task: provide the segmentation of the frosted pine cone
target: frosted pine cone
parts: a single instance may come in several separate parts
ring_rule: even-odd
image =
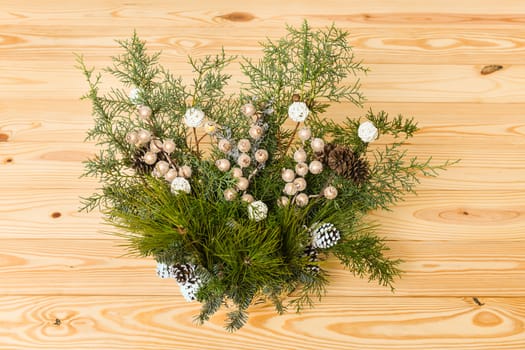
[[[202,284],[200,278],[197,276],[193,276],[184,283],[179,283],[179,286],[181,293],[187,302],[191,302],[196,300],[197,299],[196,295],[198,291]]]
[[[314,274],[318,274],[320,271],[320,267],[317,265],[312,264],[308,264],[307,266],[306,264],[306,270],[311,273]]]
[[[315,262],[319,261],[317,249],[312,246],[312,245],[308,245],[310,246],[305,247],[304,254],[305,257],[308,257],[308,261],[311,262]]]
[[[183,264],[176,264],[169,266],[163,263],[158,263],[157,268],[157,273],[161,278],[165,278],[170,277],[174,278],[179,286],[181,293],[184,297],[186,301],[190,302],[196,300],[196,294],[202,284],[201,279],[196,275],[195,270],[195,265],[187,263]]]
[[[312,247],[317,248],[326,249],[324,248],[329,248],[335,245],[340,240],[341,236],[340,232],[333,224],[329,223],[323,223],[325,224],[318,225],[313,228],[311,233],[312,237]]]
[[[176,264],[172,266],[172,277],[176,279],[177,283],[186,283],[189,279],[193,277],[194,273],[194,266],[190,264]]]
[[[129,98],[132,103],[137,105],[140,104],[141,100],[141,96],[142,92],[140,88],[134,87],[129,92]]]
[[[172,267],[167,265],[168,264],[158,262],[157,265],[156,269],[156,273],[158,277],[163,279],[172,277]]]

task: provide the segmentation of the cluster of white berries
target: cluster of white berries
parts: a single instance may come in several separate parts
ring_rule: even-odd
[[[307,153],[302,147],[294,151],[295,169],[283,169],[281,175],[285,184],[283,191],[286,196],[282,196],[279,200],[279,204],[283,206],[290,204],[290,197],[293,197],[293,203],[300,207],[308,206],[309,198],[307,194],[303,192],[307,188],[307,183],[304,177],[309,173],[315,175],[320,174],[323,170],[323,163],[317,160],[313,160],[307,163]],[[306,104],[299,101],[300,96],[296,94],[293,97],[294,102],[288,107],[288,114],[289,118],[298,123],[305,121],[310,112]],[[304,127],[298,131],[298,135],[304,146],[309,139],[312,153],[322,154],[324,152],[325,144],[322,138],[313,137],[310,128]],[[378,136],[378,130],[371,121],[367,121],[360,124],[358,131],[358,135],[361,140],[366,143],[374,141]],[[329,184],[323,189],[322,194],[326,199],[335,199],[338,194],[337,188]]]
[[[266,205],[261,201],[255,201],[255,197],[247,192],[250,182],[250,174],[245,174],[253,164],[256,168],[263,166],[267,161],[269,157],[268,151],[262,148],[257,148],[257,145],[264,135],[265,130],[257,116],[257,111],[255,106],[251,103],[247,103],[241,107],[241,111],[244,116],[251,118],[253,122],[249,130],[250,139],[246,138],[241,139],[236,142],[227,138],[219,138],[217,148],[227,156],[218,160],[214,163],[218,169],[223,172],[229,172],[237,181],[234,188],[229,188],[224,191],[225,200],[232,201],[242,192],[242,200],[250,204],[248,208],[248,214],[251,219],[258,221],[266,218],[268,209]]]

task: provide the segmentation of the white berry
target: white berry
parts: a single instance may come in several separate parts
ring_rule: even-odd
[[[248,209],[248,216],[251,220],[260,221],[266,218],[267,217],[268,209],[267,205],[263,202],[259,200],[260,201],[255,201],[249,204]]]
[[[298,122],[303,122],[307,117],[310,111],[309,110],[307,106],[304,102],[294,102],[289,106],[288,111],[288,115],[293,121]]]
[[[359,137],[363,142],[368,143],[373,141],[377,139],[378,135],[378,130],[374,125],[372,122],[368,121],[361,123],[358,129],[358,135]]]
[[[182,177],[176,177],[171,183],[171,192],[174,194],[178,194],[181,192],[190,193],[191,191],[191,186],[187,179],[186,179]]]
[[[205,116],[204,112],[197,108],[193,107],[188,109],[187,110],[184,116],[184,120],[187,126],[190,127],[199,127],[202,123]]]

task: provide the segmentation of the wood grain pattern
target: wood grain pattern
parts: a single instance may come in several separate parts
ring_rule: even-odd
[[[257,349],[313,350],[324,348],[336,350],[357,349],[472,349],[519,349],[525,346],[525,311],[523,298],[481,298],[484,305],[479,306],[470,298],[349,298],[342,304],[339,298],[328,297],[314,310],[306,310],[300,314],[290,313],[278,317],[270,306],[258,305],[251,312],[252,322],[233,336],[221,329],[225,312],[219,314],[203,327],[192,324],[192,316],[198,313],[198,305],[180,302],[180,298],[152,296],[143,297],[123,296],[119,297],[57,296],[53,297],[0,297],[0,322],[3,326],[1,349],[23,348],[40,349],[91,349],[95,347],[126,349],[169,349],[186,350],[195,349],[234,350]]]
[[[453,28],[443,27],[436,30],[435,26],[428,25],[418,27],[398,25],[399,15],[380,14],[371,16],[360,26],[360,14],[347,20],[352,36],[349,43],[355,48],[357,54],[367,56],[367,64],[387,63],[404,64],[441,64],[445,61],[452,61],[457,64],[487,64],[487,55],[497,55],[497,63],[504,65],[523,64],[518,55],[525,51],[524,30],[516,27],[512,34],[491,22],[491,17],[479,19],[479,25],[459,32]],[[217,27],[213,32],[190,23],[184,18],[178,18],[173,21],[166,20],[154,28],[139,29],[139,34],[144,35],[152,49],[162,50],[165,55],[164,60],[170,62],[166,57],[184,60],[188,51],[198,55],[223,48],[230,54],[241,54],[253,58],[258,56],[258,49],[252,37],[276,37],[282,35],[283,29],[279,27],[251,27],[250,31],[239,33],[236,42],[224,42],[223,38],[229,34],[236,25],[225,25]],[[55,58],[68,59],[71,53],[80,50],[75,36],[57,37],[55,29],[43,28],[36,36],[30,32],[20,33],[20,27],[30,27],[26,23],[15,27],[6,25],[3,36],[4,43],[14,48],[4,55],[4,59],[16,59],[20,66],[25,67],[30,63],[34,54],[39,54],[41,58],[49,61]],[[86,35],[85,26],[70,26],[72,34],[81,35],[85,41],[97,46],[97,50],[88,50],[89,56],[98,62],[115,53],[114,37],[124,38],[130,35],[130,28],[118,25],[111,29],[114,36]],[[42,44],[59,41],[63,51],[59,52],[55,50],[43,52],[30,43],[39,40]],[[515,16],[501,19],[501,23],[518,24],[521,17]],[[438,25],[454,25],[454,17],[450,17],[451,23],[438,23]],[[184,31],[189,26],[193,26],[190,34]],[[241,22],[239,29],[246,26]],[[423,18],[426,14],[415,15]],[[166,30],[172,30],[167,36]],[[462,19],[459,15],[458,22]]]
[[[494,146],[464,145],[460,150],[454,145],[443,145],[438,149],[434,146],[412,143],[405,148],[410,156],[417,156],[424,160],[432,153],[434,164],[442,164],[448,159],[462,159],[462,162],[435,178],[424,179],[418,189],[422,191],[439,189],[444,190],[485,190],[489,185],[492,190],[504,190],[525,189],[525,182],[521,181],[525,170],[525,147],[512,145]],[[12,189],[27,186],[28,177],[31,176],[32,188],[48,188],[58,186],[62,188],[75,188],[81,191],[91,189],[96,181],[92,179],[85,179],[71,183],[70,179],[79,177],[83,172],[83,161],[93,156],[96,148],[91,144],[84,144],[66,145],[62,143],[18,143],[6,145],[0,144],[0,166],[6,183],[0,185],[0,189],[7,187]],[[501,167],[506,167],[506,171],[502,174]],[[380,144],[370,148],[376,147],[381,148]]]
[[[358,1],[352,0],[246,2],[242,1],[90,0],[47,0],[39,2],[2,0],[0,8],[0,267],[0,349],[258,349],[357,349],[384,350],[395,349],[522,350],[525,346],[525,68],[525,7],[522,0],[465,0],[458,2],[397,0]],[[75,65],[73,53],[84,53],[88,64],[102,67],[111,63],[109,56],[120,52],[114,40],[128,38],[135,28],[151,49],[163,51],[162,62],[189,81],[191,72],[185,58],[215,53],[218,49],[256,59],[261,55],[257,43],[266,37],[277,38],[285,32],[284,23],[298,25],[305,17],[314,27],[335,23],[351,32],[350,42],[359,58],[373,70],[361,81],[368,100],[362,110],[346,103],[332,107],[328,114],[336,121],[363,114],[369,108],[417,117],[421,130],[406,148],[411,155],[424,156],[433,155],[436,162],[458,158],[462,161],[437,179],[422,179],[419,196],[409,195],[390,212],[373,212],[369,218],[382,224],[377,232],[389,240],[390,256],[403,258],[404,277],[396,284],[396,293],[354,277],[330,259],[324,266],[333,276],[328,295],[314,310],[277,316],[268,305],[254,305],[248,326],[233,336],[222,330],[223,311],[203,328],[190,323],[200,306],[183,302],[174,282],[156,279],[152,260],[127,256],[121,240],[106,234],[100,213],[78,213],[79,197],[88,195],[98,186],[94,179],[79,179],[83,161],[94,153],[95,145],[82,142],[92,122],[89,103],[78,100],[87,87]],[[232,92],[238,88],[241,75],[232,66]],[[485,75],[481,72],[486,65],[502,65],[501,69]]]
[[[459,65],[438,65],[439,69],[432,65],[398,64],[367,64],[371,71],[362,82],[363,91],[370,101],[376,102],[397,100],[403,102],[473,102],[496,103],[523,103],[525,92],[519,88],[525,84],[525,65],[514,65],[490,75],[481,75],[480,70],[483,66]],[[79,73],[69,67],[56,67],[56,61],[50,61],[41,60],[38,69],[22,62],[4,64],[0,61],[0,70],[7,72],[0,79],[0,93],[7,98],[13,98],[25,92],[40,97],[43,92],[54,94],[73,99],[85,93],[86,87],[78,83],[79,79]],[[182,63],[179,58],[180,67],[177,67],[177,72],[186,81],[191,81],[191,66]],[[238,91],[240,84],[236,83],[241,77],[233,79],[231,85],[224,91],[231,92]],[[107,66],[111,64],[109,60],[89,62],[101,66]],[[59,88],[62,84],[72,86],[64,92]],[[49,71],[54,71],[54,75],[50,78]],[[110,84],[116,81],[108,78]],[[60,79],[60,84],[55,80]]]
[[[515,146],[511,153],[519,151],[519,146],[525,143],[525,132],[522,112],[525,108],[525,103],[511,104],[441,103],[373,103],[367,102],[363,110],[352,105],[344,104],[334,106],[329,110],[335,121],[341,121],[348,116],[354,117],[364,115],[368,108],[376,111],[385,110],[394,115],[401,114],[409,116],[416,116],[421,128],[419,134],[424,136],[416,138],[412,141],[419,145],[427,144],[445,146],[455,149],[459,141],[462,145],[485,146]],[[79,147],[85,147],[77,141],[84,139],[86,130],[93,124],[92,120],[86,116],[91,112],[88,102],[75,99],[56,99],[34,98],[29,105],[22,97],[8,100],[0,100],[0,111],[4,116],[0,121],[0,130],[6,141],[15,142],[21,141],[28,142],[62,143],[70,147],[72,142]],[[1,151],[9,148],[0,148]]]
[[[0,273],[3,277],[2,290],[4,294],[41,295],[116,295],[123,293],[122,286],[126,286],[125,295],[178,295],[178,289],[174,281],[158,279],[155,275],[155,262],[150,259],[142,259],[129,255],[123,240],[73,239],[3,239],[0,254]],[[395,296],[462,296],[466,295],[487,296],[521,296],[525,288],[525,258],[522,253],[525,249],[525,242],[479,241],[476,250],[470,251],[471,241],[393,241],[388,243],[392,250],[387,255],[405,260],[401,267],[406,273],[397,281]],[[343,270],[334,258],[321,265],[332,277],[333,281],[329,288],[329,296],[391,296],[391,290],[352,276],[348,271]],[[485,283],[487,279],[491,280],[490,284]],[[35,284],[39,286],[38,290],[34,289]]]
[[[524,206],[525,198],[523,191],[467,190],[459,191],[430,190],[420,191],[418,195],[407,195],[404,201],[397,204],[391,212],[381,211],[371,213],[370,220],[381,224],[377,232],[391,240],[463,241],[467,240],[484,241],[496,239],[518,241],[523,239],[525,220]],[[103,235],[100,231],[107,231],[109,227],[102,225],[102,219],[98,212],[86,213],[78,213],[80,195],[86,196],[95,190],[95,186],[63,188],[59,182],[46,188],[32,188],[24,191],[22,186],[16,186],[10,190],[4,188],[2,197],[5,207],[0,207],[0,227],[4,228],[2,238],[60,238],[64,239],[85,238],[112,239],[110,235]],[[42,226],[50,229],[41,230]]]

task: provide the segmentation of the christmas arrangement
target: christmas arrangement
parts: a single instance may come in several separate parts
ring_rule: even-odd
[[[237,330],[247,322],[249,306],[260,299],[273,303],[277,312],[282,313],[291,307],[299,311],[324,295],[329,277],[322,264],[331,255],[352,273],[390,287],[399,272],[399,260],[385,257],[386,242],[374,233],[374,227],[364,219],[369,211],[387,209],[419,182],[418,176],[434,176],[449,164],[431,165],[430,160],[408,157],[402,145],[418,131],[414,120],[400,116],[391,117],[385,112],[367,112],[364,117],[350,118],[338,124],[325,115],[330,104],[344,102],[360,105],[364,102],[358,77],[367,70],[354,56],[348,42],[348,34],[335,26],[313,30],[306,22],[299,28],[289,27],[287,35],[276,41],[269,40],[262,44],[262,58],[256,61],[229,57],[224,53],[188,60],[195,76],[189,81],[174,75],[159,64],[159,53],[149,54],[137,35],[120,43],[123,51],[104,72],[120,80],[121,86],[102,91],[102,75],[87,67],[79,56],[79,64],[89,84],[89,90],[84,97],[92,102],[95,123],[86,138],[99,144],[100,152],[87,162],[85,175],[100,178],[101,190],[84,199],[83,210],[100,209],[109,223],[118,229],[118,234],[126,238],[132,251],[157,260],[156,273],[160,278],[175,279],[185,300],[202,302],[202,309],[196,320],[203,323],[222,307],[228,308],[226,329]],[[237,61],[245,78],[238,93],[225,93],[230,77],[224,69]]]

